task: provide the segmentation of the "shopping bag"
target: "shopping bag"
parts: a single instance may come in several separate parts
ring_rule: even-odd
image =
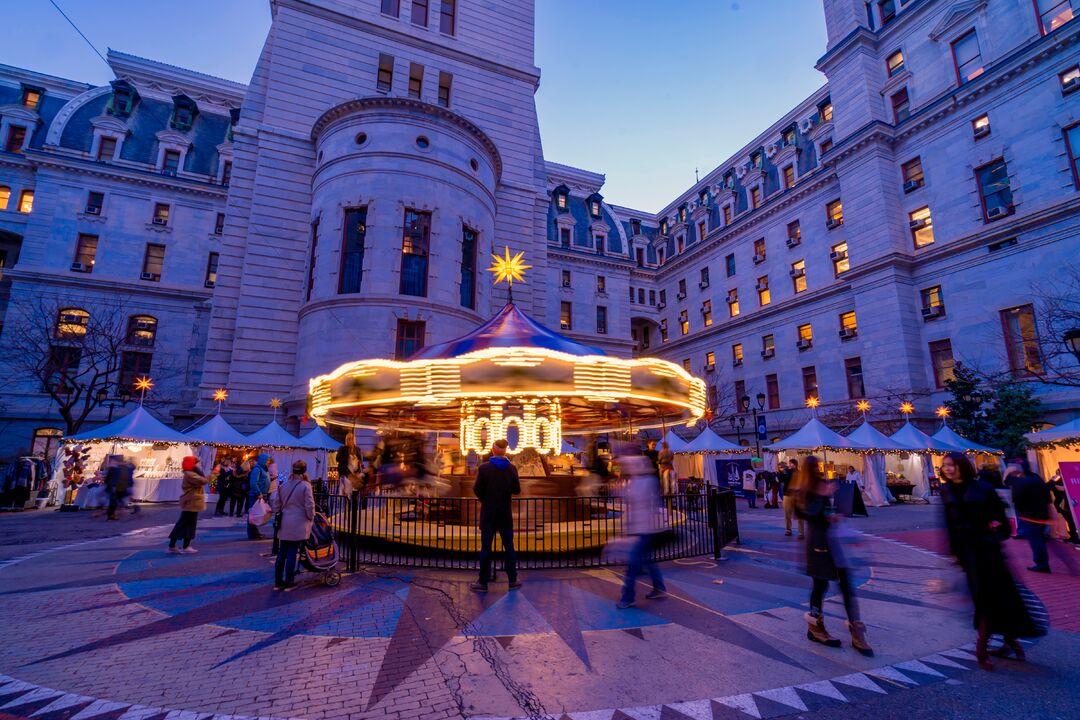
[[[258,498],[252,506],[248,514],[248,522],[253,525],[260,526],[264,525],[272,518],[272,510],[269,504],[265,502],[262,498]]]

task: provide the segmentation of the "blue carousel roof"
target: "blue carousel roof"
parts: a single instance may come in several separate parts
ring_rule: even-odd
[[[607,355],[604,351],[569,339],[547,328],[520,310],[512,303],[508,303],[496,316],[470,333],[453,340],[423,348],[408,360],[448,359],[490,348],[509,348],[514,347],[541,348],[576,356]]]

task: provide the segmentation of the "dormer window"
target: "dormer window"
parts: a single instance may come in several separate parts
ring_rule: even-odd
[[[751,167],[758,170],[762,168],[762,155],[760,151],[756,151],[751,154]]]
[[[110,82],[113,89],[112,94],[106,108],[106,112],[111,115],[118,117],[127,117],[131,114],[138,99],[138,94],[134,87],[124,80]]]
[[[896,5],[895,0],[878,0],[878,5],[880,20],[881,24],[883,27],[894,19],[896,15]]]
[[[44,93],[44,89],[23,85],[22,88],[22,94],[20,102],[23,106],[31,110],[37,110],[40,104],[41,99]]]
[[[678,216],[679,222],[684,223],[687,221],[687,208],[685,204],[680,206],[678,210]]]
[[[821,123],[827,123],[832,121],[833,117],[833,108],[830,98],[827,98],[818,105],[818,112]]]
[[[240,120],[241,108],[230,108],[230,123],[226,138],[227,142],[232,142],[234,129]]]
[[[665,219],[660,222],[660,233],[667,236],[669,229],[668,221]]]
[[[723,183],[724,187],[729,189],[733,189],[735,184],[735,180],[734,176],[730,170],[724,174],[723,179]]]
[[[603,198],[598,193],[594,193],[587,198],[586,203],[587,208],[591,217],[597,219],[602,217],[602,204]]]
[[[561,212],[568,210],[568,206],[569,188],[564,185],[560,185],[553,190],[553,196],[556,208]]]
[[[795,145],[796,139],[796,132],[794,127],[790,127],[782,133],[782,146],[787,147]]]
[[[162,166],[161,170],[163,174],[170,176],[175,176],[179,170],[181,153],[177,150],[165,150],[162,157]]]
[[[707,206],[709,198],[708,190],[702,190],[699,194],[699,203],[703,206]]]
[[[631,231],[632,235],[636,236],[641,234],[641,221],[637,219],[632,219],[630,222]]]
[[[194,101],[184,95],[178,95],[173,97],[174,108],[171,123],[171,127],[179,131],[186,131],[190,129],[193,124],[198,111]]]

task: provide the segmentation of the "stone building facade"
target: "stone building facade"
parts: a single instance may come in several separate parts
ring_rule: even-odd
[[[127,352],[147,354],[145,318],[153,319],[152,359],[132,356],[128,368],[167,369],[156,395],[181,427],[210,409],[213,389],[229,388],[229,418],[248,430],[266,421],[272,396],[283,399],[291,428],[303,423],[307,379],[356,357],[395,357],[466,332],[505,303],[505,289],[492,288],[483,271],[493,250],[523,251],[534,268],[513,299],[548,326],[617,354],[652,353],[683,364],[710,383],[717,415],[731,414],[737,396],[763,394],[777,433],[802,422],[808,395],[839,411],[866,397],[885,415],[903,398],[929,419],[955,360],[1024,377],[1039,363],[1033,296],[1049,271],[1077,264],[1080,257],[1080,68],[1080,7],[1072,0],[823,0],[829,43],[817,66],[828,82],[656,214],[610,204],[603,196],[604,175],[544,160],[533,97],[541,76],[533,57],[533,4],[526,0],[491,5],[464,0],[276,0],[271,30],[248,87],[117,53],[109,55],[118,81],[99,88],[0,66],[0,248],[8,252],[2,291],[9,318],[19,305],[52,294],[91,314],[97,298],[115,298],[145,321]],[[38,430],[56,427],[48,399],[33,382],[12,377],[1,399],[4,427],[0,455],[27,448]],[[1041,395],[1054,421],[1080,409],[1080,391],[1046,386]],[[88,273],[85,236],[98,237]],[[20,212],[24,190],[33,191],[31,212]]]

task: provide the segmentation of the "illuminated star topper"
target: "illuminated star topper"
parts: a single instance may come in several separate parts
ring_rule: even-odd
[[[906,415],[910,414],[914,411],[914,407],[912,403],[908,402],[903,402],[899,409],[902,414]]]
[[[944,419],[950,417],[950,411],[946,406],[941,406],[936,409],[935,413],[938,417]]]
[[[153,383],[149,377],[140,377],[135,380],[134,388],[139,391],[144,393],[153,388]]]
[[[870,410],[871,405],[868,401],[864,400],[859,400],[856,405],[857,410],[864,413]]]
[[[808,408],[815,409],[819,406],[820,402],[818,398],[814,396],[811,396],[806,399],[806,405]]]
[[[228,397],[228,393],[226,389],[220,388],[215,390],[213,396],[213,401],[220,403],[226,401]]]
[[[505,281],[512,288],[513,281],[524,282],[524,271],[533,267],[524,263],[523,258],[523,252],[519,252],[511,258],[509,248],[505,246],[505,256],[501,257],[492,253],[493,265],[487,269],[494,274],[496,284]]]
[[[278,398],[272,398],[270,401],[270,407],[276,409],[280,408],[281,404],[281,400]]]

